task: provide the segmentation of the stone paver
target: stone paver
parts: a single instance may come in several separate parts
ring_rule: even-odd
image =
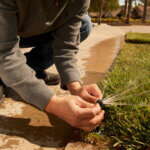
[[[71,143],[67,144],[67,147],[66,145],[65,150],[98,150],[98,147],[90,144],[86,144],[81,142],[77,142],[75,143]]]
[[[57,117],[52,115],[48,115],[45,113],[29,105],[17,100],[17,99],[21,100],[17,97],[13,99],[11,98],[6,98],[4,103],[0,107],[0,149],[7,150],[56,150],[64,148],[67,143],[72,141],[72,135],[78,134],[76,131]],[[95,25],[92,33],[88,39],[80,45],[80,50],[78,54],[79,62],[78,60],[78,65],[81,71],[81,76],[83,81],[88,78],[86,77],[90,75],[93,77],[97,72],[97,77],[101,74],[105,74],[107,70],[110,66],[112,62],[120,48],[120,44],[122,40],[124,33],[121,29],[117,27],[113,27],[103,24],[100,26]],[[100,47],[101,51],[97,57],[96,61],[100,64],[96,66],[101,66],[101,70],[96,69],[92,63],[88,63],[96,60],[90,60],[90,58],[95,56],[94,52],[95,51],[99,50],[98,44],[103,41],[112,38],[119,38],[115,40],[114,39],[110,40],[110,44],[113,41],[112,51],[110,48],[111,46],[105,51],[105,45]],[[68,94],[68,92],[60,90],[59,86],[53,86],[52,89],[59,95],[64,95]],[[47,71],[56,72],[55,66],[54,66]],[[109,54],[109,57],[106,55],[111,52],[112,57]],[[94,51],[94,49],[94,45],[96,47]],[[98,56],[102,54],[104,56]],[[92,81],[93,84],[96,81]],[[28,50],[23,50],[26,51]],[[81,148],[82,150],[82,145]]]

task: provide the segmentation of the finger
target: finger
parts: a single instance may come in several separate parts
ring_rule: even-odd
[[[90,120],[85,120],[82,122],[80,124],[79,128],[84,130],[87,131],[91,131],[95,129],[96,129],[96,126],[97,128],[103,119],[104,117],[104,112],[102,112],[101,115],[98,115],[94,118]]]
[[[99,104],[96,104],[94,107],[90,108],[81,108],[80,111],[80,119],[89,119],[94,117],[101,112],[101,107],[100,109]]]
[[[83,127],[87,127],[94,128],[95,126],[99,126],[97,125],[101,123],[100,122],[104,119],[104,112],[103,110],[100,114],[95,116],[94,118],[90,119],[85,119],[81,121],[80,120],[80,125],[78,126]]]
[[[90,108],[94,107],[94,104],[88,102],[81,99],[80,98],[79,104],[78,104],[80,108]]]
[[[77,127],[85,131],[92,131],[98,127],[99,125],[98,123],[97,125],[93,127],[94,126],[89,126]]]
[[[95,104],[97,99],[98,99],[98,98],[92,95],[91,95],[87,92],[84,99],[85,100],[88,102],[93,103]]]
[[[81,129],[88,132],[92,131],[98,126],[96,126],[92,128],[90,127],[82,127],[79,129]]]
[[[98,126],[100,126],[100,123],[96,125],[94,127],[92,126],[92,127],[85,127],[85,128],[87,128],[87,131],[92,131],[97,128]],[[83,127],[84,128],[84,127]]]
[[[102,109],[100,113],[97,114],[100,115],[101,113],[101,112],[105,114],[105,111],[103,110]]]
[[[92,93],[90,93],[94,96],[98,98],[102,98],[102,94],[100,89],[99,88],[96,84],[93,84],[93,86]]]

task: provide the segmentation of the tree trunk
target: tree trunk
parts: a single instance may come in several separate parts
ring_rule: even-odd
[[[102,24],[101,23],[102,10],[102,0],[99,0],[100,5],[99,6],[99,14],[98,25]]]
[[[142,23],[145,23],[147,12],[147,10],[148,0],[145,0],[144,5],[144,9],[143,14]]]
[[[131,11],[132,5],[132,0],[129,0],[128,11],[126,22],[127,23],[129,24],[130,22]]]
[[[128,2],[129,1],[125,0],[125,4],[124,11],[124,17],[126,17],[127,10],[127,6]]]
[[[135,8],[137,5],[137,1],[135,0]]]

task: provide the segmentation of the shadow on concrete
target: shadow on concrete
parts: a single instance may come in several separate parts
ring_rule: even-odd
[[[37,122],[36,125],[37,126],[31,125],[30,126],[31,119],[35,117],[35,112],[32,117],[33,110],[29,116],[25,114],[20,118],[16,117],[9,117],[1,115],[0,116],[0,134],[2,134],[10,136],[17,136],[25,139],[34,144],[38,145],[42,147],[55,147],[53,148],[64,147],[70,141],[76,141],[76,139],[78,140],[80,135],[80,131],[79,130],[72,127],[64,121],[60,119],[56,116],[45,112],[45,113],[48,117],[49,123],[51,126],[46,125],[44,126],[38,126]],[[5,94],[7,98],[12,98],[13,100],[22,102],[26,103],[17,92],[16,92],[12,89],[7,87],[6,89],[5,87]],[[38,116],[41,114],[37,114],[37,117],[41,118],[43,116]],[[32,106],[31,109],[36,108],[36,107],[30,104]],[[28,106],[28,112],[26,113],[30,113],[30,110]],[[26,118],[27,116],[29,117],[30,116],[32,118]]]
[[[2,134],[10,136],[16,136],[21,137],[25,139],[34,144],[44,147],[62,147],[66,145],[72,138],[72,134],[75,133],[75,129],[74,129],[67,124],[63,121],[59,119],[53,115],[49,114],[49,119],[51,120],[51,124],[55,125],[53,127],[45,126],[34,126],[29,124],[31,120],[32,119],[26,118],[21,118],[9,117],[1,115],[0,116],[0,134]],[[62,141],[60,142],[59,142],[59,146],[57,141]]]
[[[27,140],[31,143],[38,145],[42,147],[59,148],[65,147],[68,142],[73,141],[79,141],[80,137],[80,130],[72,127],[64,121],[60,119],[56,116],[45,112],[45,113],[48,117],[48,120],[44,120],[43,115],[41,115],[40,111],[37,110],[37,108],[30,104],[32,106],[26,106],[26,109],[21,117],[13,117],[15,116],[9,117],[1,115],[0,116],[0,134],[2,134],[10,136],[17,136],[23,138]],[[5,87],[5,94],[7,98],[11,98],[16,101],[25,102],[13,89],[7,87],[6,89]],[[38,125],[38,122],[34,123],[34,125],[31,125],[32,123],[35,118],[39,118],[39,125],[42,121],[44,123],[43,126]]]

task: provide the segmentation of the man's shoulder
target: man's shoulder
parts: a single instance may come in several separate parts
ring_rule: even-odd
[[[88,9],[90,4],[90,0],[69,0],[68,8],[70,12],[73,12],[71,13],[75,12],[75,13],[81,10],[85,10],[86,9],[87,10]]]
[[[12,7],[16,5],[16,0],[0,0],[0,7],[5,7],[3,8],[7,7],[5,8],[9,7]]]

